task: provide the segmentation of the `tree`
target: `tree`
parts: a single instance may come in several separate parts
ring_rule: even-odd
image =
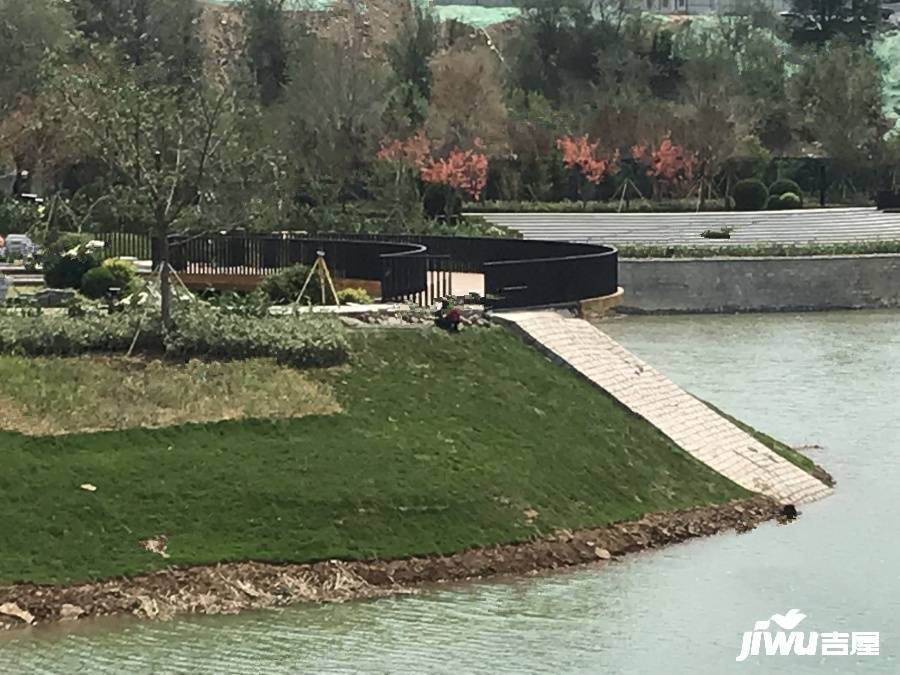
[[[595,57],[603,38],[595,28],[595,20],[591,10],[592,3],[581,0],[521,0],[519,4],[522,10],[523,20],[517,46],[514,67],[514,79],[516,86],[528,92],[538,92],[548,99],[558,104],[563,97],[564,85],[573,82],[592,82],[597,74]]]
[[[806,19],[793,28],[793,39],[800,44],[809,43],[824,45],[833,38],[841,35],[854,43],[859,44],[867,42],[874,33],[881,20],[881,3],[877,0],[792,0],[792,10]]]
[[[827,49],[808,53],[792,81],[792,99],[801,119],[801,130],[807,140],[819,142],[823,151],[844,165],[858,165],[877,156],[888,125],[884,115],[884,97],[880,63],[867,49],[853,45],[843,37],[830,42]]]
[[[654,191],[658,194],[664,194],[669,197],[675,194],[683,194],[685,186],[689,186],[693,179],[697,156],[685,150],[683,146],[673,143],[669,137],[662,139],[658,144],[633,146],[631,150],[632,159],[644,168],[645,172],[654,181]]]
[[[243,20],[244,34],[244,51],[256,85],[260,101],[265,106],[269,106],[280,98],[288,79],[291,49],[289,32],[286,27],[285,6],[286,0],[242,0],[240,7]]]
[[[433,9],[415,0],[401,0],[398,12],[401,16],[399,30],[394,40],[385,46],[386,56],[394,74],[395,86],[394,97],[399,107],[399,111],[409,126],[415,129],[424,122],[431,94],[432,74],[430,62],[438,46],[439,21]]]
[[[203,49],[198,30],[200,11],[199,5],[193,0],[70,0],[77,27],[90,43],[114,46],[125,67],[139,67],[146,82],[187,85],[193,82],[202,65]]]
[[[503,86],[497,56],[487,48],[477,47],[466,51],[450,50],[435,57],[430,64],[433,77],[431,100],[426,125],[429,137],[450,146],[469,147],[477,138],[492,153],[500,152],[506,147],[508,140],[506,125],[507,121],[507,110],[504,100]]]
[[[110,59],[101,56],[87,65],[62,68],[48,94],[57,109],[66,112],[65,124],[67,132],[85,155],[99,158],[107,168],[107,188],[116,201],[125,204],[146,215],[159,247],[161,262],[162,319],[167,326],[170,321],[169,245],[168,236],[174,229],[205,209],[214,207],[223,184],[231,185],[231,176],[248,167],[252,150],[243,143],[242,129],[251,126],[250,112],[241,108],[235,87],[220,87],[198,80],[188,87],[159,84],[149,86],[141,80],[136,69],[121,69]]]
[[[65,5],[55,0],[0,0],[0,51],[3,63],[0,73],[0,117],[15,106],[18,97],[33,94],[44,72],[43,65],[47,59],[64,51],[70,43],[71,16],[67,11]]]
[[[478,141],[474,143],[474,149],[465,150],[455,147],[444,153],[438,148],[437,154],[424,132],[419,132],[406,139],[383,140],[376,159],[395,167],[398,183],[405,169],[417,172],[419,179],[431,189],[431,194],[426,194],[426,202],[434,202],[439,208],[426,209],[437,215],[439,211],[448,218],[457,214],[463,195],[478,201],[486,184],[489,161]]]
[[[283,144],[295,148],[293,170],[298,200],[313,205],[331,204],[360,197],[364,192],[368,171],[383,133],[383,114],[386,106],[389,73],[385,66],[368,55],[367,46],[351,25],[346,33],[333,39],[312,36],[304,40],[297,53],[283,101],[277,110],[274,123]]]
[[[563,137],[557,140],[557,148],[561,151],[563,163],[570,169],[578,171],[587,181],[595,184],[600,182],[609,175],[615,173],[617,162],[615,156],[607,156],[599,152],[600,141],[590,142],[588,135],[579,137]]]

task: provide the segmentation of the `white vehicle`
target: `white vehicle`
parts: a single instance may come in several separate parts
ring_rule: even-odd
[[[25,258],[34,255],[35,251],[35,246],[31,239],[26,235],[22,234],[11,234],[6,237],[5,244],[5,251],[8,260],[13,260]]]

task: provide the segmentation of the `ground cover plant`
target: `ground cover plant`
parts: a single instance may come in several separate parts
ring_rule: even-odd
[[[164,331],[160,319],[152,309],[134,308],[110,314],[95,311],[73,316],[62,313],[41,313],[24,316],[15,309],[0,315],[0,354],[35,356],[72,356],[95,352],[121,354],[138,351],[180,359],[192,358],[241,359],[252,357],[272,357],[280,363],[299,367],[332,366],[346,361],[349,350],[346,333],[338,321],[325,316],[260,316],[220,309],[199,301],[182,303],[175,309],[173,326]]]

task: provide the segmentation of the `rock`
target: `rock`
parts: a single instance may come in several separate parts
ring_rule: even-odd
[[[46,308],[61,307],[74,299],[76,295],[76,291],[72,289],[60,289],[48,288],[31,295],[31,301],[37,306]]]
[[[166,550],[167,548],[167,536],[163,534],[156,537],[139,541],[139,545],[144,549],[148,551],[159,555],[164,558],[168,558],[170,557]]]
[[[16,618],[31,626],[34,622],[35,618],[29,611],[20,608],[17,604],[10,602],[0,605],[0,614]]]
[[[89,483],[85,483],[80,485],[80,489],[91,492],[96,492],[98,488],[94,485]]]
[[[79,606],[66,603],[68,604],[63,604],[60,610],[60,620],[66,621],[69,620],[76,620],[85,614],[85,610]]]
[[[612,556],[610,552],[606,549],[598,547],[594,548],[594,553],[598,559],[605,560],[610,560]]]

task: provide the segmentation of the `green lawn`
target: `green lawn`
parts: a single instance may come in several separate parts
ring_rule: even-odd
[[[658,432],[601,393],[501,329],[492,327],[452,335],[437,331],[397,330],[354,333],[355,358],[351,366],[312,374],[333,387],[343,413],[286,420],[248,420],[38,438],[0,431],[0,581],[68,582],[157,569],[165,565],[251,559],[285,561],[402,556],[437,553],[524,539],[538,531],[601,525],[650,512],[724,501],[748,493],[684,454]],[[138,540],[161,534],[169,536],[169,560],[139,549]],[[539,512],[531,524],[523,512],[529,508]],[[84,482],[98,486],[95,493],[78,488]]]

